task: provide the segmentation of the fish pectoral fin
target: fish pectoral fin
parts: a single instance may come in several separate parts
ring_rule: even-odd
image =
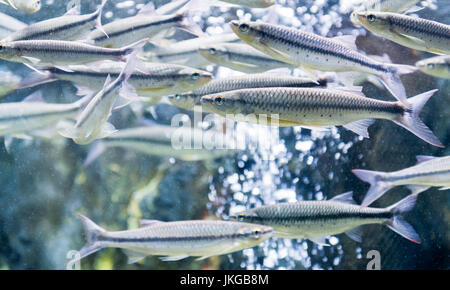
[[[284,61],[287,61],[291,59],[290,55],[286,53],[276,49],[272,47],[271,47],[265,43],[264,42],[260,42],[261,46],[262,44],[266,50],[275,56],[279,58],[284,59]]]
[[[336,196],[329,200],[332,201],[348,204],[356,204],[356,203],[353,198],[353,192],[351,191]]]
[[[328,237],[309,237],[308,239],[317,244],[323,246],[329,246],[331,245],[327,243],[327,241]]]
[[[170,256],[160,257],[159,259],[163,261],[178,261],[186,258],[190,256],[188,255],[180,255],[178,256]]]
[[[139,226],[142,227],[146,227],[154,225],[158,223],[162,223],[162,221],[157,220],[141,219],[139,222]]]
[[[127,255],[128,259],[127,263],[129,264],[133,264],[138,262],[142,260],[148,256],[147,254],[131,250],[124,249],[124,253]]]
[[[411,194],[418,194],[424,191],[425,191],[431,187],[431,186],[414,185],[408,185],[407,187],[411,192]]]
[[[23,58],[29,62],[30,62],[35,65],[41,62],[41,60],[37,58],[26,56],[22,56],[22,58]]]
[[[363,229],[361,225],[360,227],[357,227],[346,232],[345,233],[348,237],[357,242],[360,243],[362,242]]]
[[[368,128],[376,121],[372,119],[364,119],[366,120],[362,120],[343,125],[343,127],[355,133],[364,138],[370,138],[368,130]]]

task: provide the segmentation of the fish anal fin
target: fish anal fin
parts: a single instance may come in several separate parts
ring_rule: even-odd
[[[124,251],[128,258],[128,264],[133,264],[138,262],[142,260],[148,256],[147,254],[131,250],[126,249]]]
[[[431,187],[432,186],[415,185],[408,185],[407,187],[411,192],[413,194],[418,194],[424,191],[425,191]]]
[[[172,256],[160,257],[159,259],[163,261],[178,261],[186,258],[190,256],[186,255],[180,255],[178,256]]]
[[[345,233],[348,237],[357,242],[360,243],[362,242],[363,229],[360,225],[360,227],[357,227],[346,232]]]
[[[308,237],[308,239],[317,244],[323,246],[329,246],[331,245],[327,243],[327,238],[329,237]]]
[[[369,138],[370,136],[369,137],[368,127],[369,127],[376,121],[372,119],[365,119],[367,120],[362,120],[354,122],[344,125],[342,126],[345,128],[365,138]]]

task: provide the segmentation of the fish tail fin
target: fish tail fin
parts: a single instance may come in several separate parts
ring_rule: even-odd
[[[86,243],[76,256],[71,260],[67,263],[73,263],[80,260],[85,257],[89,255],[98,251],[104,247],[101,242],[98,241],[98,239],[103,233],[107,232],[88,218],[80,214],[78,214],[83,226],[85,234]]]
[[[356,169],[351,171],[360,179],[371,184],[370,188],[363,200],[361,206],[365,207],[369,205],[378,199],[393,187],[391,184],[383,180],[383,178],[386,173],[382,172],[357,169]]]
[[[101,21],[103,9],[105,5],[108,0],[102,0],[102,2],[100,6],[96,12],[94,13],[98,14],[96,26],[96,28],[100,31],[108,38],[109,38],[109,36],[103,28]]]
[[[91,147],[85,160],[83,164],[83,167],[87,167],[88,166],[100,156],[105,151],[106,147],[105,143],[100,140],[96,141]]]
[[[418,70],[418,68],[413,66],[403,65],[391,64],[387,64],[389,71],[384,73],[379,76],[381,80],[392,95],[405,105],[408,105],[406,91],[400,78],[401,75],[408,74],[412,73]]]
[[[444,147],[438,138],[434,134],[422,121],[419,117],[419,115],[422,109],[431,96],[439,90],[432,90],[422,94],[412,97],[408,99],[408,103],[409,109],[406,110],[404,114],[403,114],[393,121],[408,130],[412,133],[426,142],[435,146],[443,148]]]
[[[419,236],[412,226],[404,219],[404,215],[413,209],[415,204],[417,200],[418,194],[412,194],[401,200],[395,204],[387,208],[391,212],[393,213],[393,216],[386,224],[388,227],[405,238],[420,245],[421,241]]]
[[[199,8],[201,7],[205,7],[203,1],[197,0],[191,0],[177,11],[176,15],[177,15],[182,19],[175,26],[186,31],[198,37],[204,36],[206,34],[202,30],[200,26],[193,21],[193,14],[197,11],[201,11],[205,8]],[[208,8],[209,10],[209,5]]]

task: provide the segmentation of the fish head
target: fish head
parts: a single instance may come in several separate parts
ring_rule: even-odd
[[[450,63],[450,57],[442,58],[444,57],[433,57],[433,58],[422,60],[417,62],[416,65],[420,70],[426,73],[434,75],[443,75],[447,73],[450,66],[449,61]]]
[[[42,1],[40,0],[30,0],[26,1],[15,1],[15,5],[17,9],[26,13],[30,14],[35,13],[41,9]]]
[[[7,60],[9,59],[13,59],[16,55],[15,51],[14,50],[9,44],[8,42],[4,41],[0,41],[0,58]]]
[[[226,92],[215,94],[203,96],[201,99],[201,104],[205,107],[213,112],[223,116],[233,114],[233,115],[240,114],[244,114],[247,106],[245,102],[241,97],[240,93],[237,91],[233,91],[229,92]]]
[[[178,85],[184,89],[184,91],[189,91],[197,88],[202,86],[206,84],[210,81],[212,80],[212,74],[208,72],[200,70],[188,68],[183,69],[179,71],[180,82],[177,82],[177,86]]]
[[[385,31],[389,29],[390,25],[389,17],[387,13],[377,12],[371,11],[367,11],[361,12],[363,11],[356,12],[352,12],[356,14],[354,15],[356,16],[351,16],[352,21],[355,21],[360,24],[374,32],[381,31]]]
[[[235,243],[239,244],[239,246],[247,248],[248,247],[252,247],[257,245],[261,243],[272,236],[273,232],[273,228],[268,226],[247,223],[243,223],[238,229],[235,236]]]
[[[248,43],[255,43],[260,41],[263,35],[262,33],[261,26],[260,24],[253,22],[249,22],[233,20],[230,24],[232,29],[239,38]]]
[[[209,45],[207,46],[203,46],[199,48],[199,54],[206,59],[211,62],[218,64],[223,63],[227,61],[228,55],[227,51],[223,46],[215,45]]]
[[[186,109],[191,109],[195,106],[196,100],[196,95],[192,93],[185,93],[181,94],[177,94],[168,96],[169,101],[174,105],[181,108]]]

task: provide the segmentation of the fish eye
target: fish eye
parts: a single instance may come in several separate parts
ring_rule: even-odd
[[[209,51],[211,55],[212,55],[216,54],[217,50],[214,48],[210,48]]]
[[[200,77],[200,73],[196,72],[191,75],[193,80],[198,80]]]
[[[432,63],[431,63],[427,65],[428,69],[434,69],[435,67],[436,66]]]
[[[248,31],[250,27],[249,26],[248,24],[244,23],[239,26],[239,30],[244,33]]]
[[[224,101],[223,97],[219,96],[217,97],[216,97],[214,101],[216,105],[220,105],[219,106],[223,104],[224,102]]]
[[[253,231],[254,237],[255,238],[257,239],[261,236],[262,232],[259,228],[257,229],[256,229]]]
[[[370,22],[374,22],[376,20],[376,16],[372,14],[369,14],[367,17],[367,18]]]
[[[174,96],[175,100],[180,100],[181,98],[182,97],[178,94],[177,94]]]

